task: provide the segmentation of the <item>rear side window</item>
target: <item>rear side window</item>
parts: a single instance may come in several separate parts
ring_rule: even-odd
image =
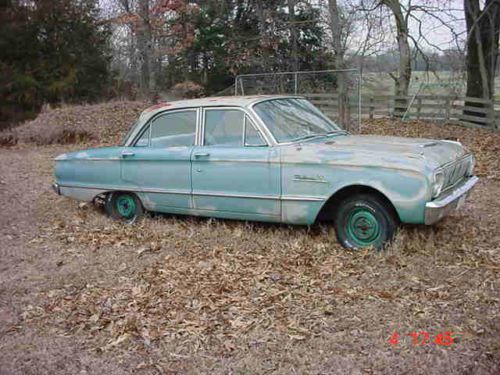
[[[151,124],[150,147],[157,148],[188,146],[193,146],[195,142],[196,124],[196,111],[192,110],[187,111],[179,111],[170,113],[166,113],[154,119]]]

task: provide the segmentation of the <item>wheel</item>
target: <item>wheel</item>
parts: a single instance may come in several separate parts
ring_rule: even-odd
[[[378,250],[382,249],[391,241],[398,226],[398,220],[394,210],[390,207],[381,199],[375,195],[367,194],[358,194],[347,198],[340,203],[335,213],[334,222],[337,237],[342,246],[349,249],[356,249],[372,247]]]
[[[131,224],[135,222],[142,216],[144,211],[141,203],[135,194],[127,192],[116,192],[108,194],[106,198],[105,208],[108,215],[116,220]]]

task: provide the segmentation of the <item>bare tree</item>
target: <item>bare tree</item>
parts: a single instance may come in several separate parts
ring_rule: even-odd
[[[345,67],[344,57],[345,53],[345,44],[342,43],[342,39],[346,34],[339,7],[336,0],[328,0],[328,23],[331,35],[331,42],[334,55],[334,66],[336,70],[339,70],[336,75],[336,81],[338,97],[338,102],[339,122],[348,129],[355,130],[349,122],[350,118],[350,107],[347,86],[347,75],[342,71]]]
[[[399,61],[399,73],[397,77],[393,75],[396,85],[396,95],[399,96],[406,97],[408,94],[409,85],[412,71],[411,66],[411,52],[409,42],[408,13],[404,16],[403,12],[402,5],[398,0],[383,0],[382,3],[390,9],[394,17],[396,25],[396,34],[399,52],[400,56]],[[406,100],[401,100],[400,104],[406,104]]]
[[[333,52],[334,50],[335,59],[334,63],[335,69],[344,69],[344,63],[345,47],[342,42],[342,37],[346,34],[344,26],[342,21],[339,7],[336,0],[328,0],[329,21],[329,25],[331,34]]]
[[[494,83],[499,51],[500,17],[500,0],[486,0],[482,10],[479,0],[464,0],[464,10],[466,19],[467,33],[467,89],[466,96],[488,99],[492,99],[494,95]],[[466,103],[467,106],[481,106],[476,103]]]

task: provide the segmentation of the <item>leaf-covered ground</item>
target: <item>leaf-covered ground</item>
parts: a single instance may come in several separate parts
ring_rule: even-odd
[[[378,120],[364,125],[363,132],[368,133],[459,139],[476,153],[481,180],[464,209],[432,227],[414,226],[403,228],[392,246],[383,253],[344,251],[336,242],[332,228],[325,226],[302,227],[154,215],[133,227],[112,223],[100,208],[55,196],[49,189],[53,157],[63,151],[85,147],[81,144],[38,146],[26,144],[0,149],[0,194],[3,210],[0,220],[0,354],[0,373],[34,374],[99,373],[334,373],[491,374],[500,369],[500,296],[498,292],[500,264],[500,218],[499,134],[451,126]],[[54,127],[68,119],[83,118],[81,128],[97,136],[89,144],[112,144],[124,134],[136,104],[111,104],[64,108],[64,115],[47,112],[41,126],[49,121]],[[431,342],[414,346],[411,332],[429,332]],[[437,334],[452,331],[453,345],[435,344]],[[101,115],[110,119],[99,124],[107,130],[94,128]],[[398,343],[388,343],[394,332],[400,333]],[[37,135],[35,125],[29,122],[30,131]],[[114,105],[114,116],[106,112]]]

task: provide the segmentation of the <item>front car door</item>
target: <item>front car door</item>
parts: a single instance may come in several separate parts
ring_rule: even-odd
[[[192,172],[193,208],[209,215],[256,220],[279,221],[281,213],[280,187],[280,167],[278,150],[268,146],[249,115],[243,109],[236,107],[211,107],[203,109],[202,124],[202,131],[200,135],[199,145],[194,148],[192,154]]]
[[[177,208],[182,210],[191,208],[191,154],[196,138],[196,127],[199,109],[174,110],[161,113],[152,118],[135,140],[131,147],[124,148],[122,152],[122,179],[137,188],[143,198],[143,202],[147,209],[157,211],[173,211]]]

